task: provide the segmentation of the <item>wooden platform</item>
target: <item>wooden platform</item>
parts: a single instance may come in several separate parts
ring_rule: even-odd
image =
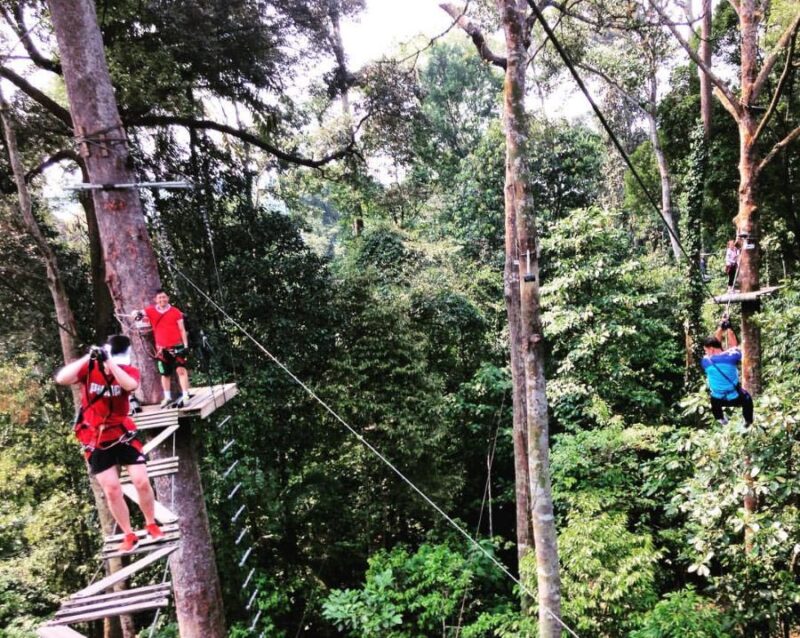
[[[167,582],[161,584],[153,585],[104,594],[68,599],[62,602],[62,605],[48,625],[62,625],[86,622],[112,616],[135,613],[167,606],[169,602],[171,584]],[[48,626],[40,628],[40,636],[48,638],[62,635],[68,636],[81,634],[43,634],[41,630],[46,630]]]
[[[746,292],[747,293],[738,292],[728,293],[714,297],[715,303],[719,304],[736,303],[757,301],[760,297],[771,294],[780,288],[782,286],[771,286],[756,291]]]
[[[153,540],[147,535],[145,530],[138,530],[135,532],[140,539],[139,543],[133,551],[124,553],[117,551],[116,548],[122,540],[124,535],[121,533],[105,537],[101,555],[102,560],[106,560],[124,555],[129,556],[153,552],[158,550],[168,545],[176,543],[180,540],[180,533],[178,523],[171,523],[161,526],[161,528],[165,535],[163,539]]]
[[[234,397],[239,392],[236,383],[228,383],[219,385],[190,388],[191,400],[182,408],[162,408],[155,404],[143,406],[142,412],[133,416],[134,421],[139,429],[167,428],[178,424],[179,418],[192,417],[206,418]]]

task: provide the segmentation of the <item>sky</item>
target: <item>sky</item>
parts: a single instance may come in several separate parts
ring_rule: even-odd
[[[342,38],[347,52],[349,64],[353,68],[357,68],[368,62],[396,49],[396,45],[408,42],[420,34],[429,39],[441,33],[451,25],[451,19],[439,6],[440,0],[367,0],[367,9],[354,21],[349,21],[342,24]],[[457,6],[459,0],[452,0]]]

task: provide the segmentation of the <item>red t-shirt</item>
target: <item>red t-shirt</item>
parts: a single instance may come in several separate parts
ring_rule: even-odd
[[[103,364],[94,364],[90,373],[88,361],[78,373],[78,379],[83,385],[82,394],[83,422],[93,427],[120,425],[126,425],[127,429],[131,429],[131,423],[125,424],[129,420],[129,392],[123,389],[110,373],[107,380],[102,371]],[[140,378],[139,370],[133,366],[125,365],[120,365],[121,369],[138,382]],[[108,380],[110,391],[106,389],[101,397],[91,405],[88,404],[103,390]]]
[[[155,344],[157,348],[169,348],[183,344],[183,338],[178,323],[184,316],[182,312],[170,304],[165,312],[160,311],[154,306],[149,306],[144,310],[153,329]]]

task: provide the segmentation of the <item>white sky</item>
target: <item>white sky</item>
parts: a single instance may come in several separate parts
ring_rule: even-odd
[[[348,57],[349,65],[353,68],[358,68],[369,61],[396,50],[397,45],[408,42],[420,35],[429,39],[441,33],[451,24],[451,19],[438,5],[441,0],[367,0],[366,10],[354,21],[349,21],[342,24],[342,37]]]

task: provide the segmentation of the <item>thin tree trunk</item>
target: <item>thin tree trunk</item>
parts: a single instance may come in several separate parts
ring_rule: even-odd
[[[520,288],[520,327],[517,340],[518,350],[525,363],[527,434],[532,526],[536,551],[540,638],[559,638],[561,634],[560,618],[561,610],[560,578],[549,469],[549,432],[545,383],[543,337],[540,312],[537,247],[534,209],[529,185],[531,178],[527,153],[528,127],[524,104],[527,51],[525,44],[525,27],[526,3],[520,0],[497,0],[505,34],[507,61],[504,88],[504,120],[506,139],[505,207],[508,229],[510,216],[516,229],[516,241],[507,242],[515,245],[518,262],[518,284]]]
[[[512,383],[513,421],[513,440],[515,480],[517,554],[519,565],[533,548],[533,541],[530,511],[530,479],[528,463],[526,388],[524,361],[519,349],[520,317],[520,289],[516,234],[516,220],[514,214],[506,214],[505,219],[505,233],[506,251],[504,275],[504,293],[508,318]],[[522,612],[526,612],[530,606],[530,598],[521,591]]]
[[[649,136],[658,167],[661,190],[661,211],[666,223],[672,232],[668,233],[671,247],[676,262],[680,262],[681,251],[677,238],[677,232],[672,205],[671,189],[672,183],[670,171],[659,139],[655,115],[649,111],[645,111],[648,127]],[[651,104],[656,105],[655,87],[651,91]]]
[[[712,0],[702,0],[701,13],[701,30],[699,50],[699,55],[708,69],[712,68],[712,49],[710,40],[712,27]],[[710,141],[712,121],[712,86],[708,75],[700,69],[698,71],[700,86],[700,109],[705,139]]]
[[[93,3],[89,0],[49,0],[49,6],[58,43],[73,124],[89,177],[94,184],[130,183],[136,181],[105,58],[102,40]],[[219,582],[203,499],[203,492],[195,455],[181,460],[182,468],[176,479],[176,493],[184,500],[176,504],[177,511],[187,513],[180,520],[183,543],[182,551],[170,559],[179,628],[182,638],[224,638],[226,633]],[[93,190],[93,197],[105,263],[106,279],[117,313],[128,313],[145,306],[160,283],[156,259],[146,226],[140,197],[136,189]],[[158,376],[148,357],[146,345],[142,339],[133,339],[134,353],[142,372],[141,392],[146,401],[156,401],[160,393]],[[190,437],[188,431],[181,436]]]

